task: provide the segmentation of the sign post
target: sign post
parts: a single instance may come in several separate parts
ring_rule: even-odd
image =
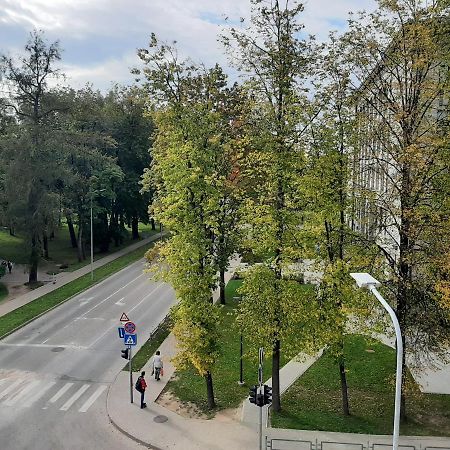
[[[130,388],[130,402],[133,403],[133,385],[132,366],[132,353],[131,346],[132,345],[128,346],[129,352],[129,370]]]
[[[259,397],[264,395],[263,380],[263,368],[264,352],[264,348],[260,347],[262,348],[259,348],[259,356],[258,379],[258,393]],[[259,410],[259,449],[262,450],[263,446],[263,441],[262,443],[263,438],[262,427],[262,407],[260,407]]]
[[[124,343],[128,350],[129,379],[130,385],[130,401],[132,404],[134,400],[133,395],[133,385],[132,362],[132,346],[138,345],[137,344],[136,325],[132,322],[131,322],[126,313],[122,313],[120,320],[122,326],[118,327],[119,338],[123,338]]]

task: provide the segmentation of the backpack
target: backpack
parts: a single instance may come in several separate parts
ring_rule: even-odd
[[[135,384],[135,388],[138,392],[142,392],[141,376],[139,376]]]

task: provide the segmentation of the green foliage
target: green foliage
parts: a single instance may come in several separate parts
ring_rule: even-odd
[[[345,338],[344,349],[352,410],[352,416],[342,416],[340,404],[340,383],[335,375],[338,371],[337,361],[331,352],[327,352],[302,375],[283,395],[283,412],[272,414],[272,425],[276,427],[356,433],[381,434],[392,434],[395,382],[395,350],[375,341],[368,341],[360,336],[352,335]],[[408,372],[408,381],[414,384],[409,420],[401,426],[401,435],[423,435],[446,436],[450,430],[449,425],[450,395],[421,394]]]
[[[264,265],[256,265],[246,272],[242,287],[238,290],[243,299],[239,307],[238,322],[252,350],[256,352],[258,347],[273,348],[276,339],[282,340],[284,347],[284,354],[288,357],[293,357],[301,351],[307,352],[317,350],[315,339],[315,329],[318,318],[318,307],[314,287],[310,285],[305,285],[293,280],[277,279],[274,271]]]
[[[237,384],[240,376],[240,334],[235,322],[238,303],[233,299],[238,295],[238,288],[243,283],[239,280],[231,280],[226,287],[226,304],[218,308],[219,323],[218,330],[219,334],[220,350],[213,372],[215,383],[216,410],[238,407],[248,395],[248,386],[256,383],[258,374],[258,352],[253,350],[249,345],[249,341],[244,337],[244,348],[243,377],[246,383],[243,387]],[[207,406],[204,390],[204,382],[198,375],[197,371],[191,367],[177,369],[176,375],[169,382],[165,390],[172,393],[183,403],[189,403],[194,405],[202,412],[211,413]],[[266,358],[264,366],[264,375],[266,379],[270,377],[271,365],[270,358]],[[286,359],[281,360],[284,364]]]

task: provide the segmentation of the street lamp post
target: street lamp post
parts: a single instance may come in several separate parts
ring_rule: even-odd
[[[98,194],[105,191],[105,189],[98,189],[100,190],[90,191],[90,249],[91,265],[90,263],[91,269],[91,280],[92,282],[94,278],[93,265],[93,248],[94,244],[93,239],[93,196],[94,194]]]
[[[94,278],[93,273],[93,209],[92,202],[93,192],[91,192],[90,201],[90,235],[91,239],[90,240],[90,245],[91,267],[91,280],[92,282]]]
[[[376,288],[382,284],[368,273],[350,273],[351,276],[356,282],[359,288],[367,288],[379,301],[389,314],[393,323],[396,335],[397,358],[396,365],[396,380],[395,397],[394,418],[393,441],[393,450],[398,450],[400,415],[401,395],[402,373],[403,345],[400,327],[396,314],[391,307],[381,295]]]
[[[240,377],[238,383],[242,387],[245,383],[243,379],[243,334],[241,329],[240,332]],[[242,300],[242,296],[236,296],[238,297],[234,297],[233,300],[240,301]]]

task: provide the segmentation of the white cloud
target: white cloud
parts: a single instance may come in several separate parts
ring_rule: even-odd
[[[181,55],[211,65],[218,62],[226,66],[226,57],[217,39],[222,27],[221,20],[225,15],[235,22],[240,16],[249,18],[250,0],[41,0],[0,0],[0,23],[29,31],[33,28],[43,29],[51,41],[60,39],[62,48],[68,48],[63,54],[64,69],[76,85],[91,82],[102,88],[109,86],[111,77],[118,81],[129,80],[128,68],[135,65],[136,59],[132,56],[137,48],[146,46],[151,32],[155,32],[163,40],[177,40]],[[374,9],[375,0],[307,0],[305,11],[300,19],[305,25],[305,33],[318,35],[319,39],[325,39],[330,30],[338,27],[341,21],[345,21],[348,11],[365,8]],[[1,45],[11,48],[23,46],[24,42],[8,42]]]

